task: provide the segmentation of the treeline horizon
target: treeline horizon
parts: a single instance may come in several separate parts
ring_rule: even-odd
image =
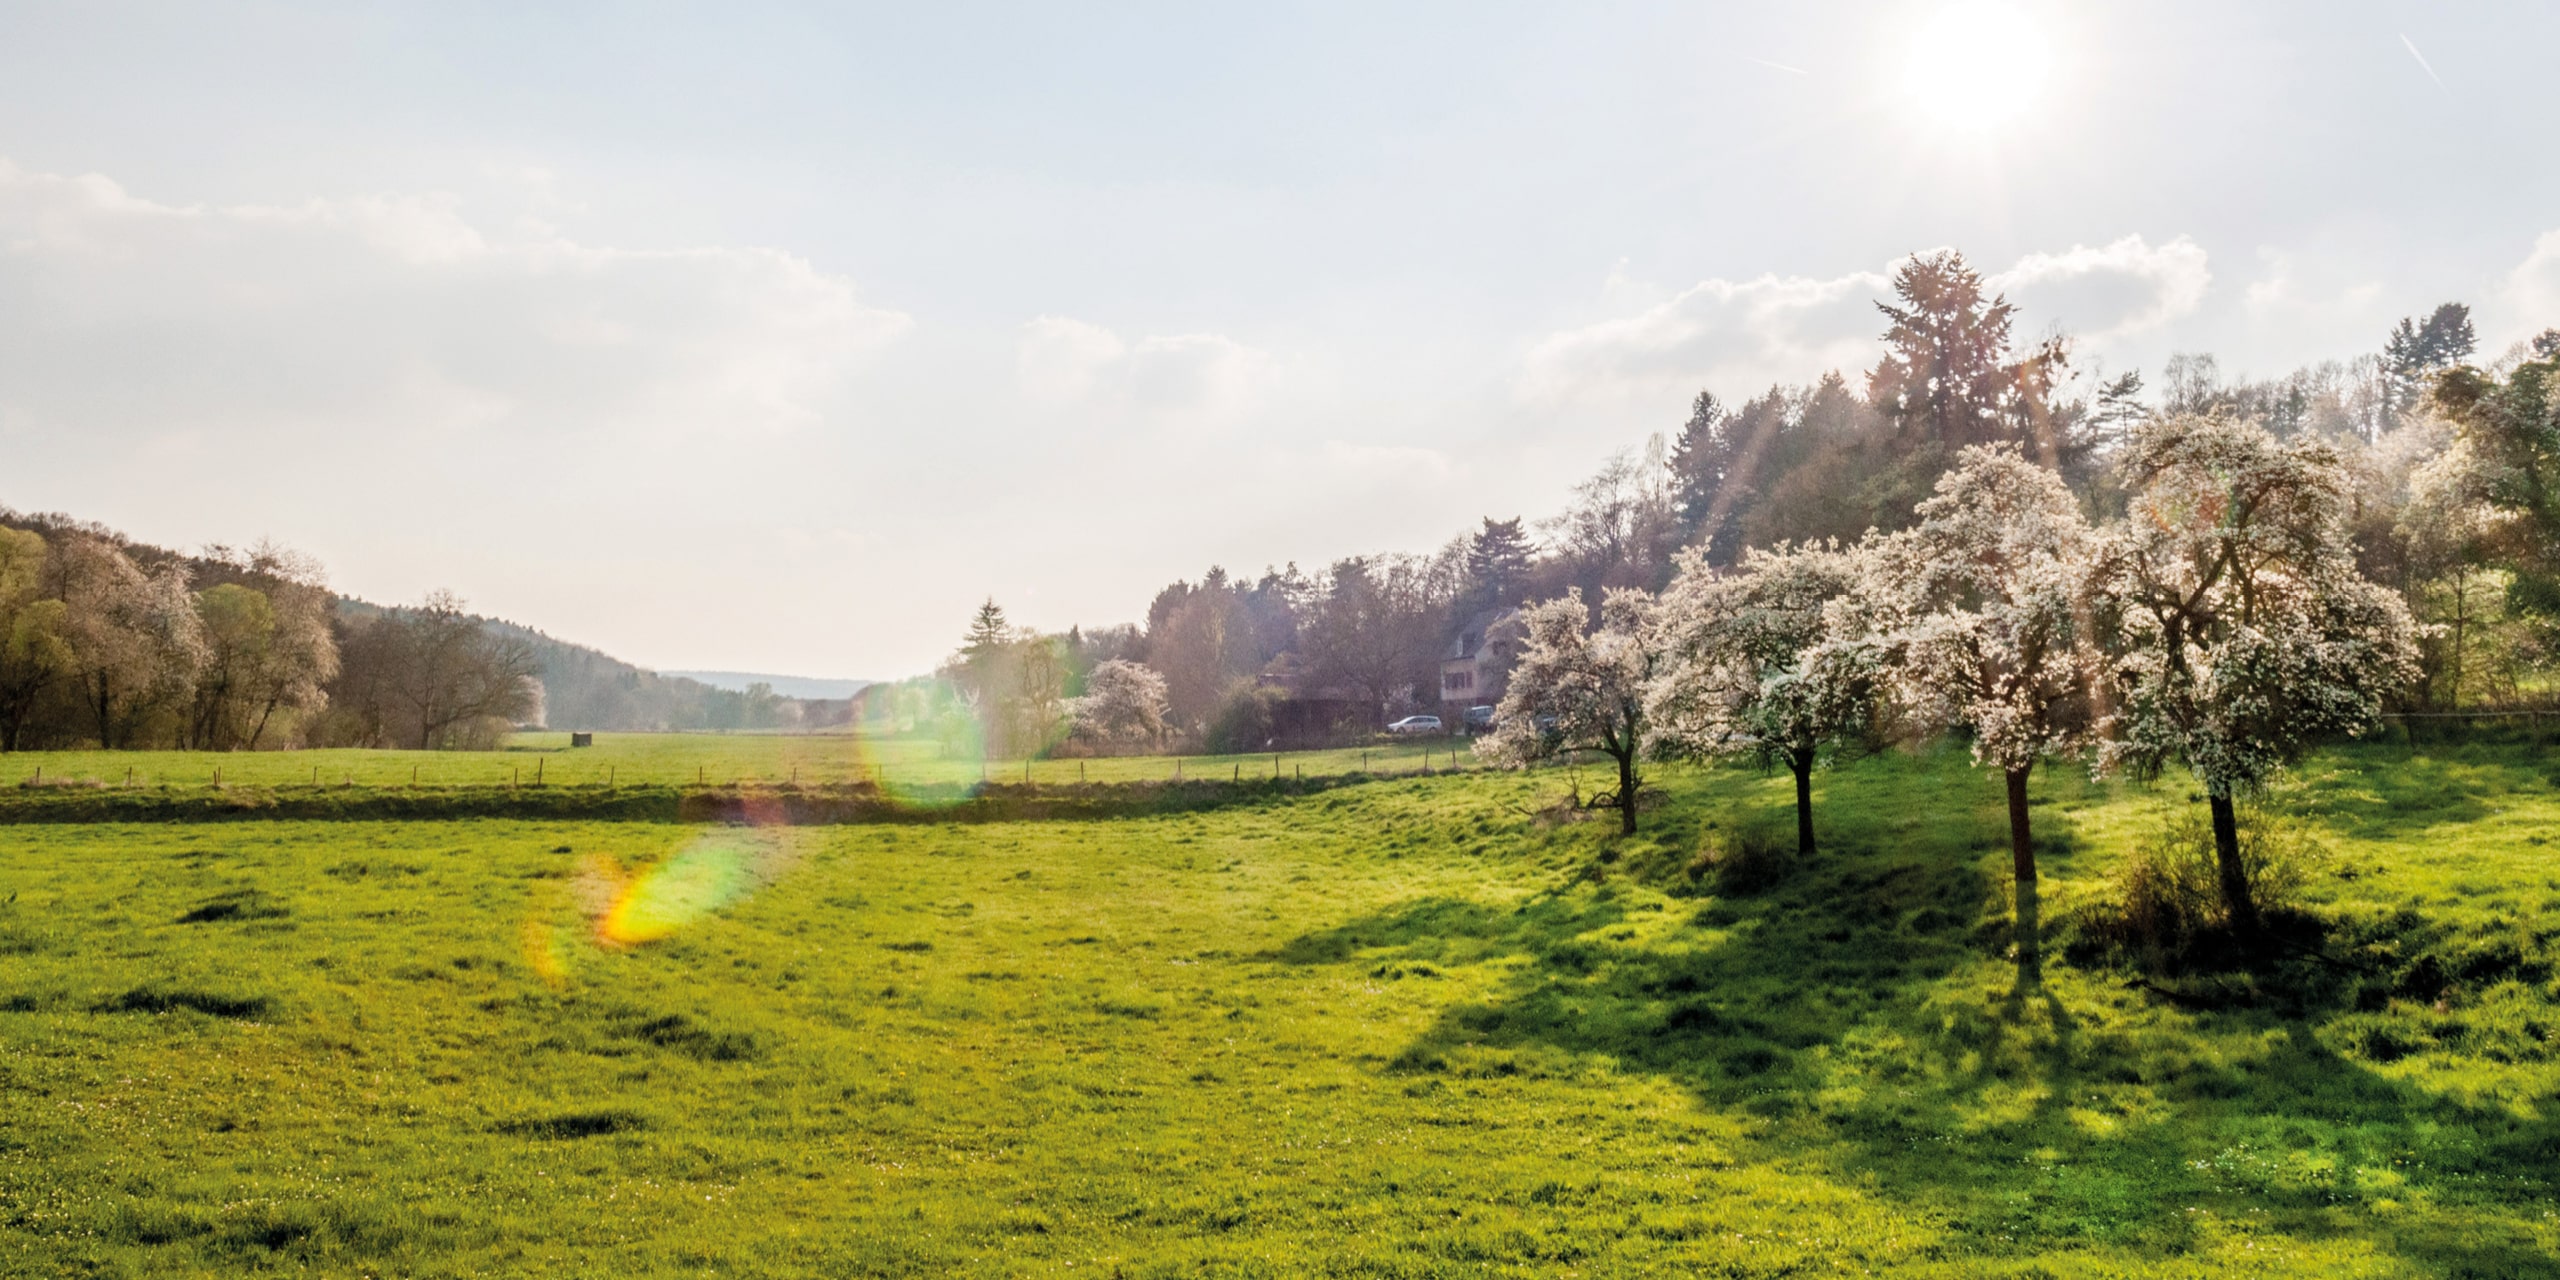
[[[1293,562],[1248,579],[1219,568],[1161,589],[1141,623],[1049,633],[1009,628],[991,599],[938,673],[869,690],[870,712],[1014,755],[1128,743],[1150,715],[1131,711],[1124,672],[1110,701],[1080,709],[1084,681],[1107,664],[1137,664],[1163,687],[1139,742],[1246,751],[1271,740],[1292,698],[1360,702],[1366,728],[1402,712],[1438,710],[1437,660],[1496,624],[1494,671],[1517,659],[1519,632],[1488,615],[1579,592],[1592,622],[1609,590],[1663,591],[1685,552],[1717,572],[1737,568],[1748,549],[1852,542],[1913,527],[1921,505],[1969,447],[2005,446],[2060,478],[2089,520],[2120,519],[2130,502],[2129,444],[2145,423],[2214,414],[2257,424],[2277,440],[2316,439],[2336,446],[2347,485],[2346,520],[2358,571],[2397,594],[2418,624],[2418,674],[2391,709],[2436,711],[2521,702],[2560,642],[2560,498],[2545,492],[2560,456],[2560,411],[2547,403],[2542,378],[2560,349],[2560,329],[2519,344],[2481,368],[2468,307],[2452,302],[2399,322],[2374,350],[2261,379],[2228,379],[2210,354],[2173,355],[2152,386],[2136,370],[2107,378],[2078,368],[2069,336],[2017,341],[2017,311],[1953,251],[1910,260],[1893,277],[1875,365],[1733,399],[1703,389],[1677,428],[1612,456],[1547,520],[1490,517],[1431,553],[1351,556],[1310,574]]]
[[[781,729],[841,724],[851,709],[846,700],[784,698],[761,684],[739,692],[654,673],[518,624],[468,613],[451,593],[436,592],[417,605],[387,607],[330,592],[316,559],[268,542],[244,549],[215,544],[192,555],[133,540],[108,527],[59,513],[24,514],[0,507],[0,751],[75,747],[249,750],[314,746],[486,748],[522,725],[552,723],[607,731]]]
[[[2145,421],[2216,412],[2336,445],[2350,484],[2349,525],[2359,571],[2397,592],[2419,624],[2419,674],[2394,711],[2517,705],[2560,643],[2560,576],[2551,571],[2560,500],[2546,492],[2560,442],[2540,373],[2560,351],[2552,330],[2480,367],[2468,308],[2453,302],[2400,322],[2375,350],[2261,379],[2228,379],[2210,354],[2173,355],[2152,386],[2136,371],[2105,379],[2077,369],[2068,336],[2016,341],[2017,312],[1953,251],[1910,260],[1892,278],[1875,365],[1733,399],[1702,389],[1677,427],[1609,457],[1551,518],[1490,517],[1431,552],[1348,556],[1310,573],[1292,562],[1248,579],[1217,567],[1159,590],[1142,621],[1049,633],[1012,627],[989,599],[953,656],[931,675],[872,686],[850,700],[794,699],[662,676],[515,624],[468,615],[449,593],[394,609],[334,596],[309,557],[269,545],[178,554],[63,515],[0,514],[14,549],[0,559],[0,749],[85,745],[239,749],[306,745],[489,746],[517,723],[606,730],[809,729],[857,722],[1002,755],[1166,747],[1229,751],[1371,730],[1393,715],[1479,700],[1442,700],[1437,664],[1453,650],[1483,647],[1494,688],[1517,655],[1521,629],[1503,613],[1578,591],[1593,617],[1609,589],[1663,590],[1684,552],[1728,570],[1751,548],[1838,541],[1904,529],[1963,449],[2004,444],[2059,477],[2092,520],[2123,514],[2125,443]],[[1109,665],[1108,699],[1087,704],[1094,674]]]

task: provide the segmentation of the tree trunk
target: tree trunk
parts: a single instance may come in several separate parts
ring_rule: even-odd
[[[1815,760],[1814,753],[1809,750],[1789,751],[1788,760],[1795,784],[1799,858],[1811,858],[1816,852],[1810,785],[1810,773]]]
[[[2015,879],[2022,884],[2036,881],[2037,871],[2032,843],[2028,788],[2028,782],[2032,766],[2009,768],[2006,772],[2007,801]]]
[[[2021,987],[2032,986],[2040,979],[2040,921],[2038,876],[2032,841],[2028,784],[2033,762],[2023,766],[2005,770],[2005,777],[2015,882],[2014,895],[2013,935]]]
[[[88,699],[96,718],[101,750],[113,750],[116,746],[113,733],[112,705],[112,682],[102,674],[94,677],[88,688]]]
[[[1637,832],[1637,810],[1636,805],[1639,782],[1636,770],[1633,750],[1617,756],[1619,778],[1618,801],[1621,835],[1631,835]]]
[[[2209,795],[2209,801],[2221,890],[2228,917],[2234,932],[2242,938],[2254,938],[2259,931],[2260,921],[2245,867],[2241,860],[2237,836],[2234,800],[2226,791]]]

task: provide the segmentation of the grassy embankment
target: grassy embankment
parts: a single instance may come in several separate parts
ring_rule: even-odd
[[[2038,779],[2051,945],[2039,984],[2006,956],[2005,833],[1996,786],[1952,753],[1872,760],[1822,778],[1824,855],[1746,893],[1687,870],[1711,824],[1785,827],[1786,783],[1735,770],[1676,771],[1644,837],[1532,817],[1562,779],[1486,774],[1373,782],[1217,811],[1106,822],[772,828],[512,821],[23,827],[0,832],[0,1272],[29,1274],[842,1275],[1729,1274],[2520,1276],[2560,1274],[2557,870],[2546,845],[2560,793],[2535,752],[2371,749],[2321,757],[2282,798],[2335,852],[2309,896],[2333,927],[2323,953],[2211,1006],[2154,992],[2069,948],[2072,914],[2182,793]],[[624,869],[654,868],[673,908],[723,903],[655,941],[604,947],[588,923]]]
[[[517,734],[502,750],[481,752],[320,750],[275,752],[79,751],[23,752],[0,756],[0,786],[29,783],[149,790],[205,789],[213,785],[262,788],[525,787],[796,785],[819,787],[876,781],[893,789],[963,786],[981,781],[1051,785],[1173,780],[1227,780],[1274,776],[1275,755],[1106,757],[1084,760],[988,760],[944,752],[932,741],[837,734],[598,734],[591,748],[571,749],[565,732]],[[1283,777],[1410,772],[1475,764],[1464,740],[1432,739],[1368,747],[1281,753],[1275,769]]]

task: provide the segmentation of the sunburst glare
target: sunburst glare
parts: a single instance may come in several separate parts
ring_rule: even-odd
[[[1906,98],[1927,125],[1944,134],[1965,138],[1982,138],[2019,123],[2043,100],[2052,71],[2053,47],[2046,33],[2025,13],[2011,4],[1979,3],[1951,6],[1926,19],[1913,35],[1901,76]]]

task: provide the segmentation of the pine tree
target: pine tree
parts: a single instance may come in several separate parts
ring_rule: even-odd
[[[975,613],[962,646],[962,654],[971,659],[999,650],[1012,639],[1012,629],[1003,610],[989,597]]]
[[[2386,387],[2391,413],[2398,414],[2415,406],[2421,398],[2428,376],[2463,363],[2476,350],[2477,338],[2467,305],[2448,302],[2437,307],[2422,325],[2405,316],[2387,339],[2384,355]]]
[[[1694,536],[1709,516],[1726,484],[1733,478],[1738,459],[1727,424],[1730,416],[1711,391],[1701,391],[1694,402],[1692,412],[1673,444],[1668,463],[1673,473],[1674,497],[1683,520]]]
[[[1935,444],[1950,450],[2015,437],[2010,425],[2014,413],[2017,368],[2008,359],[2014,307],[1999,296],[1985,296],[1981,277],[1953,250],[1914,259],[1898,270],[1891,283],[1902,305],[1880,302],[1876,306],[1893,322],[1884,337],[1889,352],[1869,374],[1869,398],[1892,422],[1896,435],[1910,444]]]
[[[1530,566],[1531,548],[1519,516],[1501,522],[1485,516],[1481,530],[1470,539],[1466,555],[1466,569],[1471,592],[1479,607],[1492,607],[1514,602],[1509,598],[1523,585]]]

